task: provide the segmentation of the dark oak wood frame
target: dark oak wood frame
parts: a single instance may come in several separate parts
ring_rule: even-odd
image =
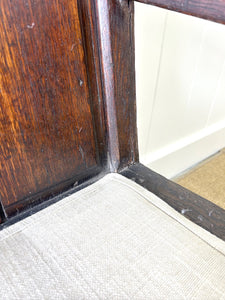
[[[98,167],[94,169],[92,174],[89,170],[70,179],[46,191],[41,190],[39,194],[31,195],[31,200],[25,199],[17,209],[19,213],[9,218],[2,204],[0,206],[0,216],[1,228],[13,223],[55,202],[100,178],[110,172],[117,172],[133,180],[158,196],[191,220],[225,241],[225,211],[208,201],[139,164],[136,119],[135,78],[134,35],[134,1],[128,0],[78,0],[79,17],[82,29],[82,36],[85,55],[85,65],[87,69],[88,86],[92,96],[90,100],[91,110],[94,125],[95,145],[98,156]],[[169,9],[216,21],[225,24],[225,1],[186,1],[138,0],[138,2],[157,5]]]
[[[170,10],[181,13],[190,15],[201,18],[219,23],[225,24],[225,2],[222,0],[166,0],[168,1],[160,0],[137,0],[135,1],[140,2],[145,4],[149,4],[161,7]]]
[[[139,163],[137,163],[123,170],[121,174],[139,184],[148,190],[156,195],[167,203],[177,211],[182,214],[187,218],[212,233],[225,240],[225,210],[219,207],[213,203],[205,199],[170,180],[151,170]]]

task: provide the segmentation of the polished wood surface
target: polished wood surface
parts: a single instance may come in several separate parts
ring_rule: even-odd
[[[80,178],[87,175],[88,170],[93,173],[99,163],[96,147],[91,109],[91,92],[89,88],[81,28],[76,0],[42,0],[38,1],[30,0],[25,1],[21,0],[15,1],[1,0],[0,5],[0,186],[0,197],[7,213],[12,214],[27,201],[32,202],[38,195],[39,199],[55,189],[60,190],[71,184]]]
[[[156,173],[143,165],[139,163],[122,170],[121,174],[130,179],[136,182],[148,190],[156,195],[167,203],[176,210],[182,214],[187,218],[213,234],[217,236],[225,241],[225,210],[224,210],[213,203],[188,190],[181,186],[175,183]]]
[[[108,163],[111,170],[116,171],[138,160],[138,154],[136,120],[135,76],[135,69],[134,65],[135,61],[134,52],[134,5],[133,1],[101,0],[96,0],[96,7],[98,22],[99,45],[100,51],[100,60],[102,75],[103,94],[105,103],[107,130],[108,128],[108,146],[109,158]]]
[[[26,2],[19,0],[15,3],[5,0],[0,3],[0,51],[1,55],[0,76],[0,118],[1,122],[0,133],[0,166],[1,170],[0,181],[2,188],[0,195],[3,206],[9,216],[52,197],[71,187],[83,178],[93,176],[101,172],[116,171],[138,160],[136,125],[134,47],[134,1],[100,0],[55,1],[45,0],[38,1],[30,0]]]
[[[112,55],[114,70],[115,89],[114,93],[118,131],[119,149],[120,158],[119,161],[119,169],[120,169],[139,160],[138,151],[137,133],[136,114],[136,97],[135,74],[135,62],[134,39],[134,5],[133,1],[110,1],[109,13],[110,17],[111,41],[113,57]]]
[[[147,4],[151,4],[154,5],[171,10],[198,17],[220,23],[225,24],[225,1],[223,0],[166,0],[168,1],[162,0],[135,0],[135,1]]]
[[[108,133],[106,123],[105,103],[103,95],[102,81],[102,77],[100,65],[99,48],[99,38],[97,30],[98,25],[98,20],[96,16],[96,6],[95,1],[91,0],[78,0],[78,6],[80,14],[81,26],[84,46],[86,54],[85,56],[88,69],[87,75],[91,92],[91,97],[92,117],[93,117],[96,135],[96,146],[99,153],[100,161],[101,165],[106,169],[108,157],[107,152],[107,145]]]

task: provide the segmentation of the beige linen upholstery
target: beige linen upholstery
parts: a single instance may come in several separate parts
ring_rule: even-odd
[[[127,179],[117,174],[110,174],[89,187],[74,194],[22,221],[0,232],[0,299],[155,299],[225,299],[225,243],[184,218],[151,193]]]

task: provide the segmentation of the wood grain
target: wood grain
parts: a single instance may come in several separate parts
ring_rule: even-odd
[[[98,150],[101,164],[104,168],[107,164],[107,136],[105,108],[103,96],[102,78],[100,65],[99,48],[99,39],[97,25],[98,21],[96,17],[96,10],[95,1],[91,0],[78,0],[78,8],[80,13],[81,27],[84,47],[85,53],[86,62],[88,70],[87,74],[89,85],[91,92],[91,101],[92,115],[94,122],[96,137],[96,146]]]
[[[130,179],[136,182],[148,190],[156,195],[167,203],[176,210],[181,213],[187,218],[218,237],[225,240],[225,210],[224,210],[213,203],[188,190],[177,184],[154,172],[143,165],[139,163],[129,167],[123,170],[121,174]]]
[[[114,76],[115,86],[115,99],[118,133],[120,158],[119,169],[121,169],[128,165],[139,161],[138,148],[136,114],[136,96],[135,73],[135,62],[134,39],[134,1],[110,1],[109,14],[110,14],[111,38],[113,53]]]
[[[0,5],[0,158],[0,196],[7,212],[13,213],[10,206],[16,209],[15,203],[21,203],[40,193],[54,189],[59,184],[69,185],[79,177],[87,175],[88,171],[97,168],[99,161],[96,149],[92,115],[90,106],[91,92],[89,88],[82,36],[77,4],[76,0],[19,0],[15,1],[1,0]]]
[[[223,0],[170,0],[166,1],[162,0],[135,0],[135,1],[147,4],[151,4],[154,5],[171,10],[198,17],[220,23],[225,24],[225,1]]]
[[[113,172],[133,162],[138,161],[138,154],[136,124],[135,74],[134,39],[134,3],[131,1],[120,1],[84,0],[79,2],[80,9],[82,17],[82,23],[83,33],[87,55],[87,64],[89,67],[89,80],[91,87],[93,97],[92,104],[99,150],[102,163],[104,165]]]
[[[100,60],[102,79],[103,94],[105,106],[108,137],[108,164],[111,171],[116,171],[125,166],[138,160],[137,134],[136,129],[135,75],[134,44],[134,6],[133,1],[105,0],[107,1],[96,0],[96,13],[98,21],[99,46],[100,50]]]
[[[88,176],[97,174],[103,170],[115,171],[138,160],[136,121],[134,53],[134,8],[133,1],[69,0],[39,0],[19,0],[15,3],[4,0],[0,4],[0,53],[1,57],[0,74],[0,144],[0,183],[2,187],[0,195],[7,214],[11,216],[26,207],[30,207],[71,187],[74,183]]]

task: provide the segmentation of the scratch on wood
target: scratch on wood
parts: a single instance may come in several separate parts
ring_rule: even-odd
[[[71,53],[76,45],[75,42],[73,45],[72,43],[71,49]]]
[[[181,213],[184,214],[187,212],[191,212],[193,210],[189,209],[183,209],[182,208]]]
[[[211,210],[209,213],[210,218],[214,210]]]
[[[198,218],[202,223],[203,220],[203,216],[199,215]]]
[[[85,157],[85,155],[82,147],[79,145],[79,152],[81,153],[82,159],[85,164],[85,167],[87,167]]]
[[[29,29],[33,29],[35,25],[35,23],[33,21],[31,25],[27,25],[28,30]]]

